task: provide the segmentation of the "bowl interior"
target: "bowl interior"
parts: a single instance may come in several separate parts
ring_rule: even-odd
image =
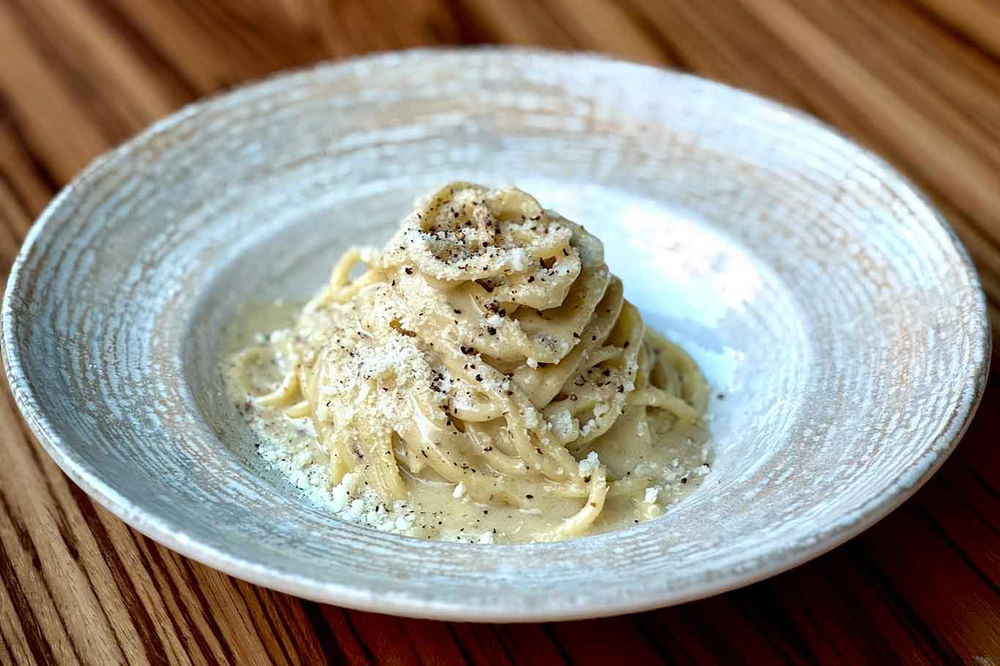
[[[647,323],[683,345],[697,359],[712,387],[711,427],[716,455],[709,484],[684,502],[712,501],[711,495],[777,454],[800,412],[802,400],[789,401],[781,410],[772,409],[775,396],[800,395],[807,385],[812,352],[806,334],[807,324],[788,287],[761,259],[718,226],[681,207],[680,200],[665,203],[613,188],[547,178],[527,177],[515,184],[539,196],[544,204],[583,224],[605,241],[606,256],[612,270],[625,281],[627,297],[640,308]],[[421,190],[415,179],[438,185],[456,173],[446,171],[387,182],[384,190],[367,193],[345,191],[335,198],[318,191],[309,207],[289,211],[274,223],[244,234],[240,249],[213,263],[211,278],[201,283],[194,312],[179,333],[183,379],[203,419],[216,435],[218,446],[227,448],[248,470],[281,487],[277,491],[300,496],[254,454],[255,437],[226,396],[218,369],[221,358],[232,351],[226,328],[239,320],[242,307],[277,301],[304,302],[324,283],[334,262],[351,244],[383,245]],[[491,154],[500,164],[488,171],[472,164],[455,170],[467,174],[475,168],[477,179],[485,183],[509,183],[503,174],[505,154]],[[295,186],[308,185],[299,178]]]
[[[758,98],[693,78],[597,58],[520,52],[484,51],[393,54],[282,77],[185,110],[94,166],[52,205],[18,262],[4,313],[5,352],[16,397],[39,437],[66,471],[122,517],[176,549],[245,578],[317,599],[382,611],[466,619],[532,619],[604,614],[683,600],[778,571],[837,543],[898,504],[946,455],[974,407],[984,378],[988,337],[982,297],[967,258],[925,202],[881,162],[811,121]],[[602,238],[609,263],[648,322],[692,352],[712,385],[711,428],[716,461],[702,488],[657,520],[618,532],[554,544],[483,546],[430,542],[380,533],[339,521],[304,499],[253,454],[253,437],[224,393],[218,367],[225,328],[245,303],[306,298],[321,284],[336,257],[351,244],[383,244],[416,195],[451,178],[521,187]]]

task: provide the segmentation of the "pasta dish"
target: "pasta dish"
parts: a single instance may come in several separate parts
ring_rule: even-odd
[[[582,227],[545,208],[524,191],[455,182],[421,200],[382,251],[351,249],[336,263],[328,283],[303,307],[292,325],[266,333],[231,357],[225,369],[234,400],[265,440],[269,457],[298,473],[297,484],[323,495],[337,514],[363,524],[420,537],[482,542],[561,540],[651,519],[698,484],[711,462],[703,424],[707,388],[698,367],[684,351],[645,326],[637,309],[623,297],[623,285],[605,265],[602,243]]]

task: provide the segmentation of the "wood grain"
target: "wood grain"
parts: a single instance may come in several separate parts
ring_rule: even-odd
[[[5,274],[30,224],[52,195],[93,157],[189,101],[281,69],[378,50],[437,44],[506,43],[598,51],[689,71],[763,93],[819,116],[888,158],[936,199],[978,264],[994,315],[1000,313],[1000,5],[986,0],[809,0],[426,0],[0,0],[0,265]],[[919,495],[873,529],[824,557],[774,579],[712,599],[639,615],[576,623],[496,626],[407,620],[317,605],[235,580],[159,547],[95,505],[61,473],[29,436],[5,390],[0,404],[0,663],[603,663],[628,657],[629,663],[1000,663],[1000,387],[994,374],[978,417],[957,453]]]

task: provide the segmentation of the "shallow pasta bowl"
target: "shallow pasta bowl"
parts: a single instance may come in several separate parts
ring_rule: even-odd
[[[796,565],[852,537],[900,504],[940,465],[965,429],[984,386],[990,344],[984,300],[970,261],[950,230],[922,197],[883,162],[813,120],[759,97],[689,76],[591,56],[500,50],[391,53],[286,75],[186,108],[93,164],[57,197],[31,231],[13,269],[3,307],[3,356],[13,393],[33,432],[71,479],[132,526],[173,549],[240,578],[309,598],[372,611],[461,620],[542,620],[608,615],[680,602],[746,584]],[[307,298],[347,245],[384,242],[415,196],[452,178],[521,187],[605,240],[607,260],[648,322],[691,352],[712,384],[711,425],[716,461],[703,486],[660,519],[617,532],[558,543],[499,546],[441,543],[381,533],[339,521],[305,500],[255,456],[253,437],[223,391],[218,365],[224,327],[247,302]]]

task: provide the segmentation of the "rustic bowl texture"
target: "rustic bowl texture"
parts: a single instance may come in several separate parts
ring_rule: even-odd
[[[860,532],[902,502],[940,465],[966,427],[984,386],[990,342],[983,296],[968,256],[931,206],[886,164],[812,119],[761,98],[697,78],[594,56],[499,50],[389,53],[281,76],[184,109],[93,164],[57,197],[33,228],[13,269],[2,312],[4,359],[12,390],[32,430],[57,463],[94,498],[139,530],[173,549],[241,578],[312,599],[381,612],[462,620],[542,620],[606,615],[675,603],[746,584],[803,562]],[[253,436],[225,395],[218,369],[222,331],[244,303],[305,298],[320,285],[337,255],[354,243],[383,244],[416,195],[453,178],[521,187],[604,239],[608,261],[649,323],[689,349],[712,383],[711,427],[716,459],[704,485],[660,519],[617,532],[559,543],[498,546],[423,541],[345,524],[310,503],[255,455]]]

